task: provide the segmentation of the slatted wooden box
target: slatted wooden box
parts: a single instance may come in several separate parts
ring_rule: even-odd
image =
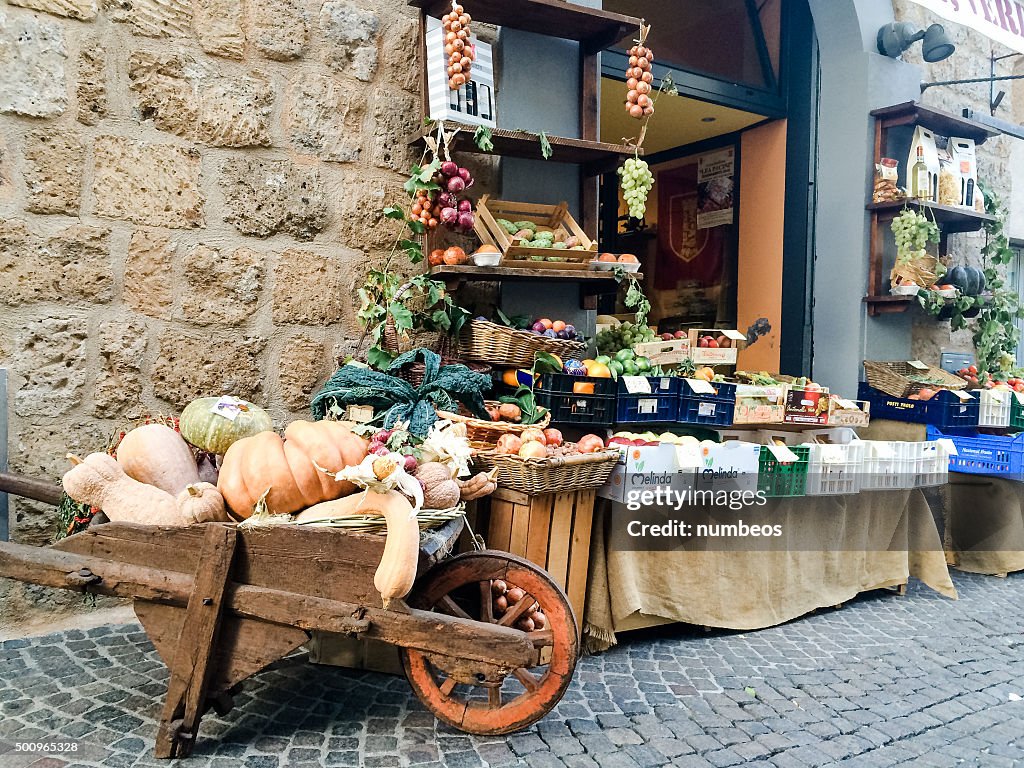
[[[488,548],[504,550],[525,558],[548,571],[553,581],[565,590],[576,616],[578,625],[582,627],[588,574],[590,543],[595,499],[595,489],[532,496],[500,487],[491,497],[486,542]]]
[[[590,239],[568,211],[567,203],[563,202],[558,205],[523,203],[491,199],[487,194],[477,202],[474,231],[483,243],[496,247],[502,254],[501,267],[536,268],[562,270],[587,270],[589,262],[597,258],[597,243]],[[540,248],[527,241],[516,238],[497,222],[499,218],[511,221],[531,221],[541,229],[551,230],[558,239],[566,240],[574,236],[585,250]]]

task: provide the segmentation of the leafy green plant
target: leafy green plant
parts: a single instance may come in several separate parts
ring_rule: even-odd
[[[474,133],[473,140],[477,147],[483,152],[492,152],[494,148],[491,130],[485,126],[479,126]]]
[[[542,131],[538,134],[542,157],[546,160],[550,158],[553,154],[553,150],[545,131]]]
[[[987,294],[979,296],[968,296],[961,293],[954,300],[947,300],[934,291],[923,289],[918,292],[918,301],[927,313],[941,319],[949,319],[952,332],[966,329],[975,316],[973,340],[976,352],[977,367],[981,373],[990,373],[996,379],[1006,379],[1016,367],[1015,356],[1019,340],[1019,335],[1016,323],[1024,314],[1019,297],[1015,291],[1006,286],[1006,267],[1014,257],[1005,229],[1007,212],[998,194],[982,185],[987,212],[996,219],[985,224],[986,242],[981,251]]]
[[[453,302],[443,283],[423,274],[408,278],[403,270],[395,270],[395,261],[399,254],[404,255],[412,266],[423,262],[425,226],[419,221],[411,219],[403,207],[389,206],[381,211],[386,219],[404,222],[403,227],[383,266],[369,270],[363,286],[357,291],[361,304],[356,317],[365,330],[359,344],[360,349],[368,335],[371,345],[365,358],[370,365],[382,370],[388,366],[398,351],[386,348],[384,335],[390,323],[401,341],[407,339],[412,331],[435,331],[456,336],[470,315]],[[434,151],[432,161],[423,166],[425,157],[411,168],[409,177],[403,187],[411,199],[420,191],[432,191],[440,187],[432,180],[441,165]],[[427,143],[436,147],[436,141]]]
[[[1017,293],[1006,286],[1006,266],[1015,258],[1005,231],[1007,212],[1000,197],[992,190],[981,184],[986,206],[986,211],[996,219],[986,223],[986,243],[982,250],[986,283],[991,296],[982,298],[973,339],[975,346],[978,369],[995,375],[1009,370],[1016,365],[1015,356],[1020,339],[1016,321],[1024,316]]]
[[[651,305],[634,273],[626,272],[622,267],[617,265],[613,269],[613,274],[617,283],[627,282],[627,290],[624,299],[624,304],[626,308],[635,310],[635,321],[638,326],[645,327],[647,323],[647,319],[651,309]]]

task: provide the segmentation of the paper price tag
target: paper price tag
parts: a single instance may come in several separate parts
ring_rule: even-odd
[[[245,401],[232,396],[223,396],[210,408],[210,412],[228,419],[233,422],[241,412],[247,410],[247,405]]]
[[[774,445],[767,445],[769,450],[777,460],[783,463],[792,463],[799,460],[798,456],[786,446]]]
[[[700,403],[698,407],[698,415],[704,417],[713,417],[716,412],[716,404],[712,403]]]
[[[623,376],[621,379],[628,393],[633,394],[652,394],[650,382],[647,377],[639,376]]]
[[[975,399],[971,393],[963,391],[957,390],[959,391],[953,391],[953,394],[962,401],[966,402],[966,401]]]
[[[650,399],[640,399],[638,402],[638,413],[648,415],[653,415],[658,413],[658,401],[655,397]]]
[[[928,370],[929,366],[918,360],[912,360],[907,363],[912,367],[919,370]]]
[[[841,409],[848,410],[859,410],[858,405],[853,401],[843,398],[835,398],[834,402],[835,401]]]
[[[685,379],[694,393],[699,394],[715,394],[716,391],[714,387],[711,383],[701,379]]]

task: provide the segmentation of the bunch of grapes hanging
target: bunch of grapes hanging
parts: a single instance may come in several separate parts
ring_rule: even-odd
[[[654,111],[652,62],[654,52],[645,44],[651,27],[641,22],[639,37],[629,51],[629,66],[626,71],[627,81],[626,111],[633,117],[643,121],[639,136],[635,142],[636,150],[633,157],[628,158],[618,172],[623,197],[627,205],[629,216],[634,219],[643,220],[646,212],[646,202],[655,181],[646,161],[640,159],[640,152],[646,133],[648,122]]]
[[[475,51],[470,39],[470,26],[471,18],[469,14],[465,13],[463,6],[453,1],[451,12],[444,15],[442,19],[445,43],[445,52],[448,57],[447,74],[449,78],[449,86],[451,90],[457,90],[464,85],[469,82],[471,66],[475,58]]]
[[[639,38],[629,50],[629,65],[626,70],[627,84],[627,93],[625,107],[630,116],[639,119],[651,116],[654,112],[654,102],[651,96],[654,78],[652,70],[653,54],[650,48],[646,46],[646,39],[651,26],[641,23]]]

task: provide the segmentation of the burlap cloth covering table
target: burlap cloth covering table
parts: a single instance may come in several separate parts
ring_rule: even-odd
[[[616,644],[616,632],[674,622],[740,630],[758,629],[781,624],[819,608],[838,605],[861,592],[905,584],[912,575],[946,597],[957,599],[945,558],[942,539],[928,503],[920,490],[865,492],[849,496],[772,499],[763,510],[764,518],[782,522],[786,531],[797,525],[804,531],[811,530],[823,546],[816,550],[807,547],[807,536],[800,537],[802,550],[746,551],[624,551],[612,544],[613,515],[629,515],[622,506],[601,502],[595,512],[584,628],[586,648],[595,653]]]
[[[951,564],[963,571],[982,574],[1002,574],[1024,570],[1024,483],[1001,478],[955,473],[951,473],[946,499],[945,518],[945,541],[947,556]]]

